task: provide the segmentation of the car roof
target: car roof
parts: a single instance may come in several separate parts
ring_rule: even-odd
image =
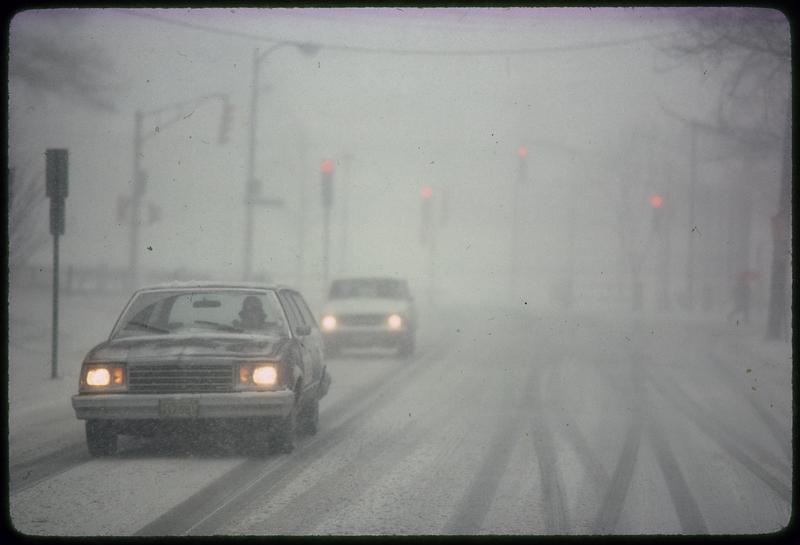
[[[273,284],[256,282],[236,281],[238,282],[227,281],[191,280],[193,281],[175,281],[140,287],[135,292],[186,289],[256,289],[273,290],[288,289],[296,291],[295,288],[280,284]]]

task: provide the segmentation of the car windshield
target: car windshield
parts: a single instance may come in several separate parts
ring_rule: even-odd
[[[407,297],[407,291],[403,283],[399,281],[390,279],[346,279],[334,281],[332,284],[329,296],[330,299],[363,298],[381,298],[398,299]]]
[[[140,292],[135,296],[112,332],[112,338],[152,335],[171,335],[204,332],[254,333],[285,336],[289,334],[281,307],[274,292],[270,291],[230,290],[161,290]]]

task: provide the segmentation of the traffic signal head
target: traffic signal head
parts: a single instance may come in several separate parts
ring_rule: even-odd
[[[518,148],[517,153],[520,158],[524,158],[527,156],[528,152],[527,148],[523,146],[522,146]]]
[[[429,199],[432,195],[432,191],[433,193],[431,186],[426,186],[422,187],[420,191],[420,195],[422,199]]]
[[[331,159],[327,159],[322,162],[320,169],[322,173],[332,173],[334,169],[334,163]]]
[[[649,202],[652,208],[657,209],[661,208],[663,204],[663,197],[659,195],[654,195],[649,198]]]

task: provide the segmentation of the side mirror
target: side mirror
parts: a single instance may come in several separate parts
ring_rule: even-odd
[[[310,334],[311,334],[311,327],[307,325],[300,325],[295,328],[295,332],[297,336],[306,336]]]

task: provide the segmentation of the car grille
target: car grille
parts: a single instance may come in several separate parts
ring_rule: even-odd
[[[129,367],[129,392],[138,393],[228,392],[233,390],[234,380],[233,370],[231,364],[199,364],[185,365],[166,364],[162,365],[138,365]]]
[[[351,314],[349,315],[343,315],[339,317],[339,321],[342,325],[353,326],[379,326],[384,324],[386,320],[386,315],[382,314]]]

